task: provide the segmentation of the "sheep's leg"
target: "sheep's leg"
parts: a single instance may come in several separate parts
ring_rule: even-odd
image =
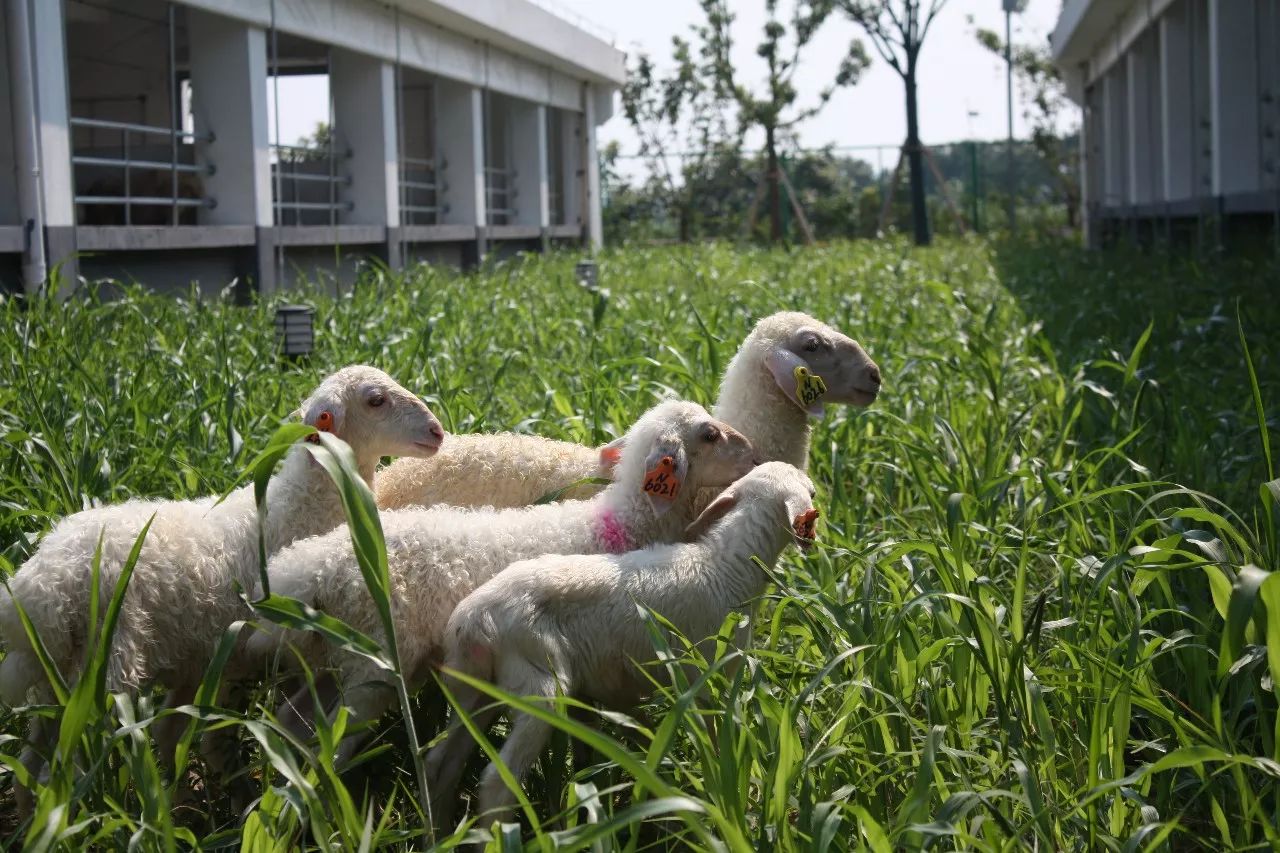
[[[242,772],[238,740],[235,727],[209,728],[202,736],[201,751],[210,777],[215,778],[225,787],[234,810],[238,812],[252,797],[252,786]],[[237,680],[229,682],[225,681],[220,685],[217,703],[220,707],[237,710],[247,709],[250,684]]]
[[[59,728],[57,720],[49,719],[40,715],[31,716],[27,742],[20,755],[20,761],[35,782],[47,783],[50,768],[48,763],[55,745]],[[34,813],[35,795],[33,790],[15,782],[14,787],[15,806],[18,816],[23,819],[30,817]]]
[[[338,685],[330,673],[319,673],[314,680],[315,699],[313,702],[311,686],[304,684],[297,688],[279,707],[276,712],[276,720],[285,733],[302,742],[309,741],[314,734],[315,728],[315,715],[317,708],[329,709],[335,704],[339,696]]]
[[[341,768],[350,762],[358,753],[360,748],[371,734],[368,725],[373,723],[393,704],[396,697],[395,689],[389,684],[383,681],[366,681],[347,691],[341,702],[349,707],[352,722],[363,726],[362,730],[345,736],[335,752],[334,761],[336,767]],[[330,716],[331,721],[336,718],[338,709],[336,706]]]
[[[512,729],[499,755],[500,759],[508,768],[514,777],[517,784],[521,784],[530,767],[536,762],[551,735],[551,726],[538,718],[526,715],[519,715],[515,719]],[[507,788],[499,773],[496,765],[491,763],[483,773],[479,787],[479,809],[483,825],[491,825],[493,821],[509,821],[512,815],[512,808],[517,799],[515,794]]]
[[[457,790],[468,759],[476,742],[460,717],[464,713],[471,717],[473,725],[482,733],[488,729],[501,711],[501,707],[485,707],[485,695],[464,684],[456,682],[450,685],[458,705],[445,739],[429,751],[426,760],[426,769],[431,796],[433,817],[438,829],[448,828],[453,822],[453,808],[457,799]]]
[[[580,773],[591,763],[594,756],[594,749],[586,743],[576,738],[571,740],[572,758],[572,768],[574,773]],[[575,706],[568,706],[568,714],[571,719],[584,726],[595,730],[599,730],[598,717],[588,709]]]
[[[536,717],[521,714],[512,716],[512,728],[499,754],[499,759],[508,767],[517,784],[521,784],[529,769],[541,753],[551,735],[551,726]],[[556,695],[558,683],[553,674],[520,660],[506,660],[499,668],[499,685],[513,693],[538,699],[543,698],[550,700]],[[515,793],[507,789],[495,763],[491,763],[482,774],[478,792],[480,817],[484,825],[491,825],[494,820],[505,821],[510,819],[512,807],[516,801]]]
[[[171,713],[159,718],[152,724],[152,735],[156,742],[159,761],[162,767],[173,769],[175,774],[182,773],[182,768],[173,767],[174,753],[179,740],[191,718],[184,714]],[[166,698],[164,710],[168,711],[193,702],[198,688],[193,683],[176,687],[170,690]]]

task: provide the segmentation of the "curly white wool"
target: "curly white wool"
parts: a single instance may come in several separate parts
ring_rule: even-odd
[[[445,667],[494,683],[515,695],[553,698],[559,693],[623,710],[634,708],[651,690],[652,680],[665,681],[665,668],[637,666],[656,657],[648,626],[637,604],[660,614],[692,642],[703,641],[703,655],[710,657],[716,633],[731,610],[746,605],[762,593],[768,580],[752,556],[771,566],[796,533],[810,527],[816,514],[812,506],[813,484],[804,473],[784,462],[764,463],[724,491],[691,527],[706,529],[692,544],[654,546],[620,555],[551,555],[516,563],[469,595],[454,611],[445,633]],[[465,728],[455,720],[446,739],[427,756],[431,790],[439,795],[433,809],[444,826],[473,741]],[[542,750],[551,729],[537,718],[516,714],[501,753],[502,761],[519,780]],[[484,823],[503,818],[515,799],[492,765],[480,781],[479,804]],[[482,730],[497,715],[484,694],[455,679],[450,685],[456,699]]]
[[[586,553],[629,550],[652,543],[677,540],[693,516],[692,503],[700,486],[724,487],[753,467],[751,447],[742,436],[694,403],[670,401],[656,405],[629,430],[613,483],[594,499],[496,511],[443,507],[389,511],[382,514],[399,651],[403,671],[421,677],[440,659],[444,628],[457,602],[514,561],[549,552]],[[346,527],[299,543],[277,555],[267,566],[273,592],[299,599],[370,635],[382,637],[381,626],[352,549]],[[366,658],[342,652],[315,634],[269,629],[253,636],[247,645],[251,658],[274,654],[287,639],[312,666],[336,665],[345,699],[359,721],[380,716],[392,698],[384,672]],[[683,472],[682,488],[670,502],[646,494],[643,487],[657,461],[668,461]],[[349,758],[359,738],[346,741],[338,760]]]
[[[827,389],[822,402],[867,405],[875,399],[880,387],[880,370],[857,342],[817,319],[799,312],[782,312],[760,319],[725,370],[713,414],[748,437],[761,461],[781,460],[806,469],[812,417],[821,413],[821,405],[807,407],[795,398],[792,370],[799,365],[821,377]],[[527,506],[544,496],[588,477],[611,477],[611,461],[597,450],[572,443],[519,434],[503,433],[453,437],[443,452],[429,460],[400,459],[378,474],[377,503],[382,509],[435,505],[511,507]],[[593,494],[599,487],[578,486],[564,497],[579,498]]]
[[[135,689],[154,680],[189,694],[199,682],[216,643],[229,624],[248,615],[236,588],[253,589],[259,572],[257,511],[252,486],[245,486],[218,504],[216,496],[186,501],[136,500],[77,513],[60,521],[0,594],[0,636],[8,653],[0,664],[0,698],[9,705],[22,705],[34,694],[37,701],[50,702],[54,695],[25,631],[14,602],[22,607],[62,676],[73,682],[84,662],[94,554],[101,541],[99,597],[105,609],[135,541],[150,519],[151,523],[123,602],[108,659],[107,688],[113,691]],[[444,435],[438,420],[419,399],[375,367],[350,366],[328,377],[301,406],[304,420],[344,439],[351,447],[362,475],[370,482],[381,455],[434,453]],[[338,493],[324,469],[301,447],[295,447],[268,486],[265,544],[269,555],[297,540],[329,531],[345,518]],[[23,762],[33,769],[40,764],[35,752],[48,733],[36,726]]]

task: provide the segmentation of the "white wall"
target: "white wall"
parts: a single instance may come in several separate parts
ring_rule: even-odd
[[[441,177],[445,185],[444,200],[448,208],[442,219],[446,224],[481,225],[486,224],[486,202],[483,176],[484,154],[482,94],[478,87],[441,80],[437,85],[436,104],[439,114],[439,158],[443,166]]]
[[[14,129],[10,100],[10,80],[6,22],[4,14],[0,14],[0,70],[5,78],[0,87],[0,165],[0,225],[11,225],[20,223],[15,172]]]
[[[340,188],[343,200],[352,202],[352,210],[341,213],[341,221],[354,224],[399,224],[399,204],[395,74],[393,66],[377,58],[340,49],[333,49],[329,81],[334,103],[334,132],[340,150],[349,149],[352,155],[346,165],[352,179],[351,184]]]
[[[200,210],[200,222],[210,224],[248,224],[268,227],[273,221],[266,87],[266,37],[262,29],[224,17],[194,10],[189,15],[192,106],[195,130],[200,133],[214,132],[214,141],[196,143],[198,162],[215,166],[215,173],[203,178],[207,195],[217,200],[217,207]]]
[[[1211,96],[1213,131],[1213,193],[1224,194],[1255,191],[1261,187],[1261,166],[1257,45],[1256,41],[1258,21],[1257,6],[1254,0],[1216,0],[1210,4],[1209,27]]]

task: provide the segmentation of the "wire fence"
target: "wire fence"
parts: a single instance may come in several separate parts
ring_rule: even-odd
[[[765,159],[760,151],[737,152],[728,150],[672,153],[665,164],[634,154],[607,153],[603,164],[605,227],[611,239],[695,239],[764,236],[771,230],[773,210]],[[1080,221],[1079,163],[1077,141],[1069,138],[1049,153],[1028,142],[1015,142],[1012,153],[1005,142],[962,142],[924,147],[921,152],[922,179],[931,230],[938,233],[984,232],[1008,226],[1011,207],[1019,225],[1041,229],[1075,229]],[[793,150],[781,156],[777,210],[785,237],[797,241],[860,237],[911,230],[910,170],[901,145],[865,145]],[[677,179],[666,181],[667,168]]]

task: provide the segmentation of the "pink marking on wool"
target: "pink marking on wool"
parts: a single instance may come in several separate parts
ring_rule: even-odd
[[[597,534],[607,553],[623,553],[632,549],[630,537],[625,525],[621,522],[611,510],[603,510],[597,519]]]

